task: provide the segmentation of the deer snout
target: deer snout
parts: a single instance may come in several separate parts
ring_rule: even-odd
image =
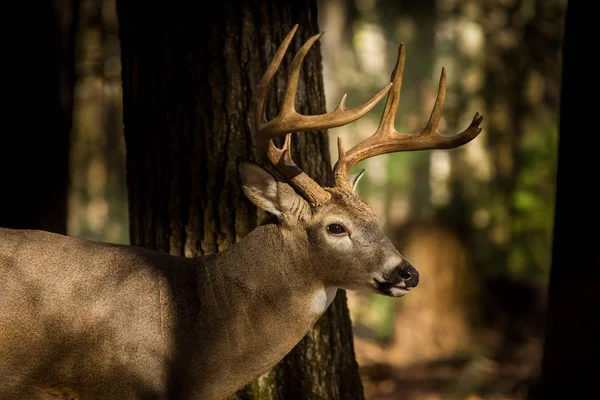
[[[410,263],[404,260],[396,267],[392,273],[396,279],[396,283],[404,283],[407,288],[412,288],[417,286],[419,282],[419,273]]]
[[[419,273],[410,263],[403,259],[400,263],[391,269],[388,273],[381,276],[382,280],[375,278],[374,283],[376,288],[380,292],[386,295],[396,297],[404,296],[406,294],[413,288],[417,286],[419,281]]]

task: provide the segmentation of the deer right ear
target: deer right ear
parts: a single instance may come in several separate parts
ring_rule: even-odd
[[[279,218],[285,211],[279,194],[278,184],[274,177],[267,171],[258,165],[252,162],[237,158],[237,162],[239,178],[242,189],[247,198],[255,205],[273,214]]]
[[[352,190],[355,191],[358,183],[360,179],[361,179],[365,172],[364,168],[363,170],[362,168],[360,171],[356,173],[349,176],[348,179],[352,187]]]

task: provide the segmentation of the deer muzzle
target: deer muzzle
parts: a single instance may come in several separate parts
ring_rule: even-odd
[[[419,282],[419,273],[410,263],[405,260],[403,260],[399,265],[392,269],[392,271],[387,275],[383,277],[383,281],[375,280],[375,283],[377,290],[386,295],[394,297],[400,297],[405,295],[413,288],[417,286]]]

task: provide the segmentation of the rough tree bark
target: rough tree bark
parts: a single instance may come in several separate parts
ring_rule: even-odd
[[[549,285],[546,334],[542,375],[542,387],[538,399],[569,398],[598,398],[598,379],[600,375],[598,313],[600,306],[598,290],[600,286],[600,257],[597,250],[598,240],[597,228],[600,223],[600,211],[597,198],[594,192],[597,185],[597,137],[590,136],[590,119],[596,114],[597,103],[581,96],[581,89],[593,94],[599,87],[595,79],[597,67],[588,61],[589,54],[581,50],[577,43],[584,43],[589,37],[588,27],[595,23],[596,17],[581,3],[569,2],[566,17],[563,51],[563,75],[561,101],[556,202],[552,260]]]
[[[120,0],[116,3],[119,16],[123,70],[124,124],[127,153],[127,181],[129,190],[131,243],[177,255],[192,257],[219,252],[229,247],[255,227],[261,217],[243,195],[237,183],[236,160],[238,155],[257,160],[256,150],[251,145],[254,101],[259,80],[284,36],[298,22],[300,28],[275,79],[268,104],[269,118],[276,115],[293,54],[307,38],[318,32],[316,2],[228,1],[212,3],[210,9],[196,10],[188,3],[176,5],[167,1],[153,3]],[[362,399],[363,395],[354,355],[351,326],[344,292],[340,291],[327,312],[314,328],[279,365],[237,395],[246,399]],[[298,165],[323,185],[331,172],[327,139],[323,131],[299,134],[294,140],[293,155]],[[326,111],[322,82],[320,49],[318,42],[305,59],[297,101],[298,111],[307,114],[317,114]]]
[[[69,155],[69,143],[72,117],[73,91],[75,79],[74,61],[76,16],[78,1],[65,0],[41,2],[27,5],[25,10],[10,9],[12,15],[27,15],[26,34],[20,35],[9,34],[12,48],[4,50],[16,62],[7,64],[10,69],[14,64],[14,69],[4,73],[9,78],[3,91],[9,105],[4,114],[20,128],[7,130],[3,135],[0,156],[1,181],[7,195],[2,195],[0,211],[0,226],[13,228],[42,229],[66,235]],[[18,6],[15,2],[11,7]]]

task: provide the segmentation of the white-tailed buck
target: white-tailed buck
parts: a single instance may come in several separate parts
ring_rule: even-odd
[[[437,133],[445,96],[445,74],[442,70],[438,96],[427,126],[418,134],[400,134],[393,129],[406,53],[401,44],[391,83],[365,104],[352,110],[344,108],[344,98],[334,112],[313,116],[298,115],[294,103],[302,60],[320,34],[309,39],[294,58],[280,115],[270,122],[263,119],[267,89],[298,26],[284,40],[262,79],[256,106],[255,136],[280,179],[253,162],[238,161],[240,181],[245,195],[257,206],[276,216],[277,221],[259,226],[230,249],[219,254],[192,259],[170,255],[141,248],[83,240],[40,231],[0,229],[0,399],[221,399],[242,387],[275,365],[297,344],[332,302],[338,288],[371,291],[393,297],[403,296],[418,284],[419,275],[384,235],[371,208],[353,192],[362,173],[348,175],[352,166],[367,158],[390,152],[429,149],[449,149],[465,144],[478,135],[482,118],[477,114],[465,132],[449,137]],[[291,132],[337,127],[359,119],[374,107],[387,94],[388,98],[378,132],[346,152],[338,140],[339,156],[330,187],[321,187],[293,163],[289,149]],[[270,139],[287,135],[283,149],[278,149]]]

